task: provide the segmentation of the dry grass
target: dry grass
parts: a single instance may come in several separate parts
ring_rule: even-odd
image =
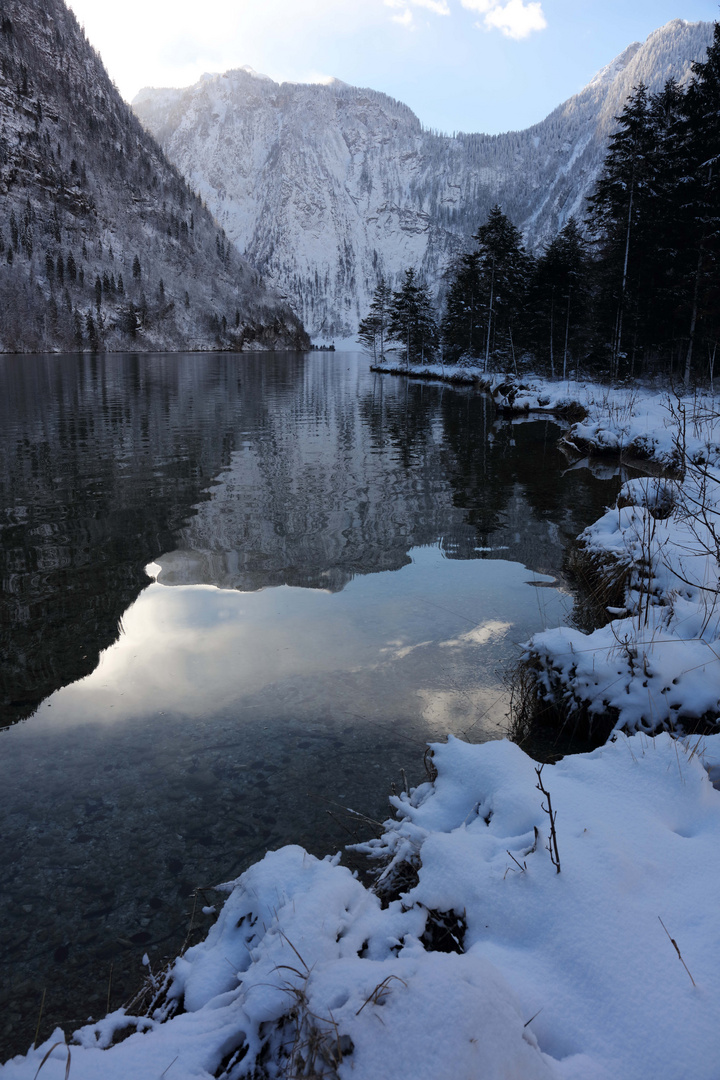
[[[553,695],[547,696],[541,687],[538,678],[539,670],[536,662],[528,660],[520,662],[510,676],[510,703],[508,737],[536,761],[552,763],[569,753],[586,752],[604,744],[614,728],[618,718],[610,707],[605,714],[590,713],[587,704],[578,702],[572,707],[557,704]],[[561,691],[559,686],[556,694],[559,699]]]

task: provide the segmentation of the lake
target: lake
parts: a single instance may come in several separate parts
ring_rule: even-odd
[[[366,357],[353,353],[0,357],[0,649],[0,864],[0,1058],[28,1050],[45,993],[40,1038],[120,1005],[138,988],[146,954],[154,968],[182,947],[194,907],[195,939],[211,923],[212,886],[236,876],[268,849],[294,842],[321,856],[369,834],[385,815],[390,787],[421,782],[425,744],[451,734],[476,741],[503,736],[507,723],[509,674],[528,636],[569,618],[573,600],[562,570],[566,546],[617,494],[618,476],[570,465],[555,446],[560,430],[552,421],[497,418],[490,399],[471,390],[372,374]]]

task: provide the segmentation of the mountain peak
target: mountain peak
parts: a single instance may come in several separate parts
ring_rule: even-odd
[[[641,82],[658,91],[669,77],[685,80],[712,40],[712,24],[673,20],[641,42],[631,43],[584,88],[531,129],[498,135],[460,134],[453,138],[424,130],[410,108],[376,91],[349,86],[338,79],[325,84],[269,83],[267,92],[248,93],[246,78],[223,90],[222,107],[198,86],[178,93],[170,108],[160,93],[134,103],[139,117],[156,136],[176,166],[202,194],[224,228],[262,273],[290,298],[315,338],[342,339],[354,335],[381,273],[394,285],[405,269],[413,265],[440,293],[445,272],[464,249],[492,206],[498,203],[523,231],[527,245],[537,250],[573,215],[582,216],[585,198],[594,185],[616,118],[634,87]]]

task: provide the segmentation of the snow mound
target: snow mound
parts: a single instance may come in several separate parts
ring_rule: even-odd
[[[72,1080],[136,1080],[306,1076],[361,1080],[436,1080],[458,1076],[474,1080],[678,1080],[715,1080],[720,1052],[720,968],[715,913],[720,875],[720,794],[713,789],[702,756],[717,771],[720,736],[690,745],[663,735],[653,739],[621,736],[601,749],[544,768],[540,777],[556,811],[560,873],[547,852],[549,820],[534,761],[508,741],[469,745],[454,739],[433,748],[437,779],[395,799],[396,816],[366,849],[400,880],[400,864],[413,866],[408,887],[393,899],[369,891],[334,857],[319,861],[294,845],[271,853],[228,886],[229,897],[207,939],[176,960],[168,975],[165,1000],[146,1018],[128,1017],[122,1009],[76,1032],[70,1049]],[[68,1051],[58,1030],[45,1045],[0,1067],[0,1080],[32,1080],[47,1052],[44,1080],[64,1077]]]

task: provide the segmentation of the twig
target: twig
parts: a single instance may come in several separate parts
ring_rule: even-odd
[[[34,1038],[33,1043],[33,1049],[36,1049],[44,1006],[46,994],[46,988],[44,988],[42,996],[38,1019]]]
[[[506,848],[507,853],[513,861],[518,867],[521,873],[526,871],[527,867],[526,863],[520,864],[513,854]]]
[[[548,814],[550,822],[550,840],[547,846],[552,862],[555,867],[558,874],[561,872],[560,860],[559,856],[555,823],[556,821],[556,813],[552,808],[550,793],[544,788],[541,776],[544,765],[535,768],[538,779],[537,787],[545,797],[547,801],[547,806],[541,804],[542,809]]]
[[[527,1028],[532,1021],[542,1012],[544,1007],[541,1007],[528,1021],[523,1024],[524,1028]]]
[[[665,932],[675,949],[679,959],[686,971],[692,983],[693,987],[697,986],[693,977],[684,961],[679,948],[675,939],[671,937],[660,916],[658,914],[658,918]]]

